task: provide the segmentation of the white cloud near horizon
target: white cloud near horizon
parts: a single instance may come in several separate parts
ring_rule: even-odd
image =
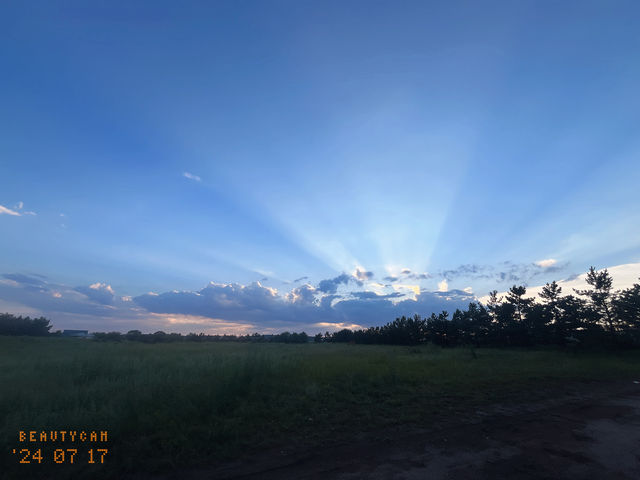
[[[619,265],[610,267],[606,267],[596,270],[600,271],[606,268],[613,280],[612,286],[612,290],[623,290],[631,287],[636,283],[640,283],[640,262]],[[564,280],[556,282],[562,289],[562,295],[576,295],[574,289],[588,289],[589,285],[586,283],[587,271],[581,274],[572,276]],[[539,298],[538,294],[542,292],[544,285],[538,285],[527,288],[526,298]],[[477,299],[481,302],[486,304],[490,296],[486,295]],[[498,296],[504,296],[508,293],[499,291]]]

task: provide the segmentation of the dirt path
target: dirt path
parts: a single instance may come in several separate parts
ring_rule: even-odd
[[[441,479],[471,480],[484,479],[640,479],[640,384],[625,382],[621,384],[594,385],[539,402],[529,404],[497,405],[453,418],[441,419],[428,430],[394,431],[362,439],[354,443],[295,453],[295,448],[270,453],[252,460],[180,476],[182,480],[188,479],[263,480],[280,479],[321,480],[334,479],[345,480],[368,479],[378,480]]]

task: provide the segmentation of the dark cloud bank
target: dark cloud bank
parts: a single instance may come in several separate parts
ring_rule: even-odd
[[[401,293],[378,295],[373,292],[353,292],[349,295],[337,295],[335,282],[328,284],[320,282],[319,288],[304,285],[283,296],[257,283],[245,286],[234,284],[211,284],[196,292],[168,292],[160,294],[146,294],[133,298],[134,302],[151,312],[195,315],[266,326],[324,323],[356,324],[368,326],[381,324],[393,320],[396,316],[417,314],[425,315],[443,310],[451,311],[466,307],[475,297],[463,291],[435,292],[422,291],[415,299],[407,299],[394,303],[390,300],[402,297]]]
[[[319,282],[317,287],[307,284],[295,288],[288,293],[282,294],[257,282],[249,285],[212,283],[197,291],[174,291],[157,294],[149,293],[132,298],[117,296],[108,284],[98,283],[87,286],[71,287],[50,283],[37,277],[13,274],[4,275],[4,281],[0,282],[0,299],[41,311],[52,319],[55,326],[57,314],[91,316],[102,319],[103,325],[94,329],[108,330],[113,328],[109,319],[128,318],[133,322],[146,314],[166,314],[198,316],[233,323],[249,323],[256,329],[287,329],[291,330],[331,328],[331,324],[338,326],[355,324],[365,326],[384,324],[399,316],[416,314],[425,315],[443,310],[452,311],[458,308],[465,308],[475,297],[463,291],[433,292],[423,290],[413,299],[402,299],[404,294],[397,292],[381,295],[368,291],[355,291],[338,295],[338,286],[350,284],[362,285],[360,278],[370,279],[373,275],[369,272],[361,272],[360,275],[342,275]]]
[[[38,311],[56,321],[56,317],[67,318],[75,316],[91,323],[86,327],[101,330],[114,329],[116,324],[128,321],[132,328],[137,327],[134,323],[154,314],[193,316],[232,324],[250,324],[255,330],[268,329],[311,330],[315,328],[348,325],[374,326],[384,324],[399,316],[418,314],[425,316],[445,310],[451,312],[458,308],[466,308],[468,303],[476,300],[474,295],[458,290],[436,292],[423,289],[413,298],[404,298],[407,294],[399,292],[380,294],[370,291],[346,291],[348,286],[362,287],[364,282],[374,278],[373,272],[358,269],[354,274],[343,273],[333,278],[322,280],[315,286],[308,284],[299,285],[287,293],[278,292],[257,282],[248,285],[211,283],[198,291],[175,291],[140,295],[133,298],[118,296],[108,284],[99,282],[89,285],[72,287],[49,282],[47,278],[37,274],[6,273],[0,281],[0,301]],[[472,279],[492,279],[498,282],[523,283],[543,273],[556,272],[564,268],[566,264],[543,268],[538,265],[503,262],[496,267],[471,264],[462,265],[455,269],[440,271],[437,276],[404,269],[396,276],[387,276],[382,279],[392,284],[407,279],[418,280],[441,278],[451,281],[461,278]],[[300,277],[293,282],[301,282],[308,277]]]

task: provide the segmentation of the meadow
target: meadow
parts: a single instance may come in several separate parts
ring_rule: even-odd
[[[97,342],[81,339],[23,337],[0,337],[0,447],[8,478],[116,478],[139,472],[158,472],[195,466],[211,465],[281,445],[300,442],[311,446],[346,440],[360,433],[380,431],[392,426],[428,426],[433,416],[453,414],[481,404],[536,398],[568,382],[637,378],[640,373],[640,352],[574,352],[555,349],[488,349],[444,348],[428,345],[414,347],[381,345],[241,343],[199,343],[191,342],[144,344],[137,342]],[[103,465],[80,462],[55,466],[49,462],[21,464],[11,450],[18,447],[18,431],[66,430],[109,431],[109,452]]]

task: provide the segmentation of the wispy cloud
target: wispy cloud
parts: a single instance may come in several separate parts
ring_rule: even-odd
[[[401,269],[399,274],[391,274],[383,278],[383,280],[393,283],[402,279],[403,280],[409,279],[416,280],[426,280],[432,278],[432,275],[426,272],[422,273],[414,272],[408,268]]]
[[[193,174],[189,172],[184,172],[183,175],[186,178],[194,181],[201,182],[201,177],[197,175]]]
[[[24,203],[21,201],[14,206],[14,209],[11,209],[0,204],[0,214],[4,214],[14,216],[32,215],[36,215],[36,213],[32,211],[23,211]]]
[[[469,264],[461,265],[454,269],[440,271],[439,274],[448,281],[451,281],[462,278],[467,279],[481,279],[494,280],[499,283],[504,282],[519,282],[526,283],[534,278],[538,276],[561,271],[568,266],[568,262],[559,263],[558,260],[550,258],[541,260],[531,263],[516,263],[509,261],[502,262],[496,266],[489,265]]]
[[[12,210],[2,205],[0,205],[0,214],[4,214],[14,216],[21,216],[21,213],[18,212],[14,210]]]

